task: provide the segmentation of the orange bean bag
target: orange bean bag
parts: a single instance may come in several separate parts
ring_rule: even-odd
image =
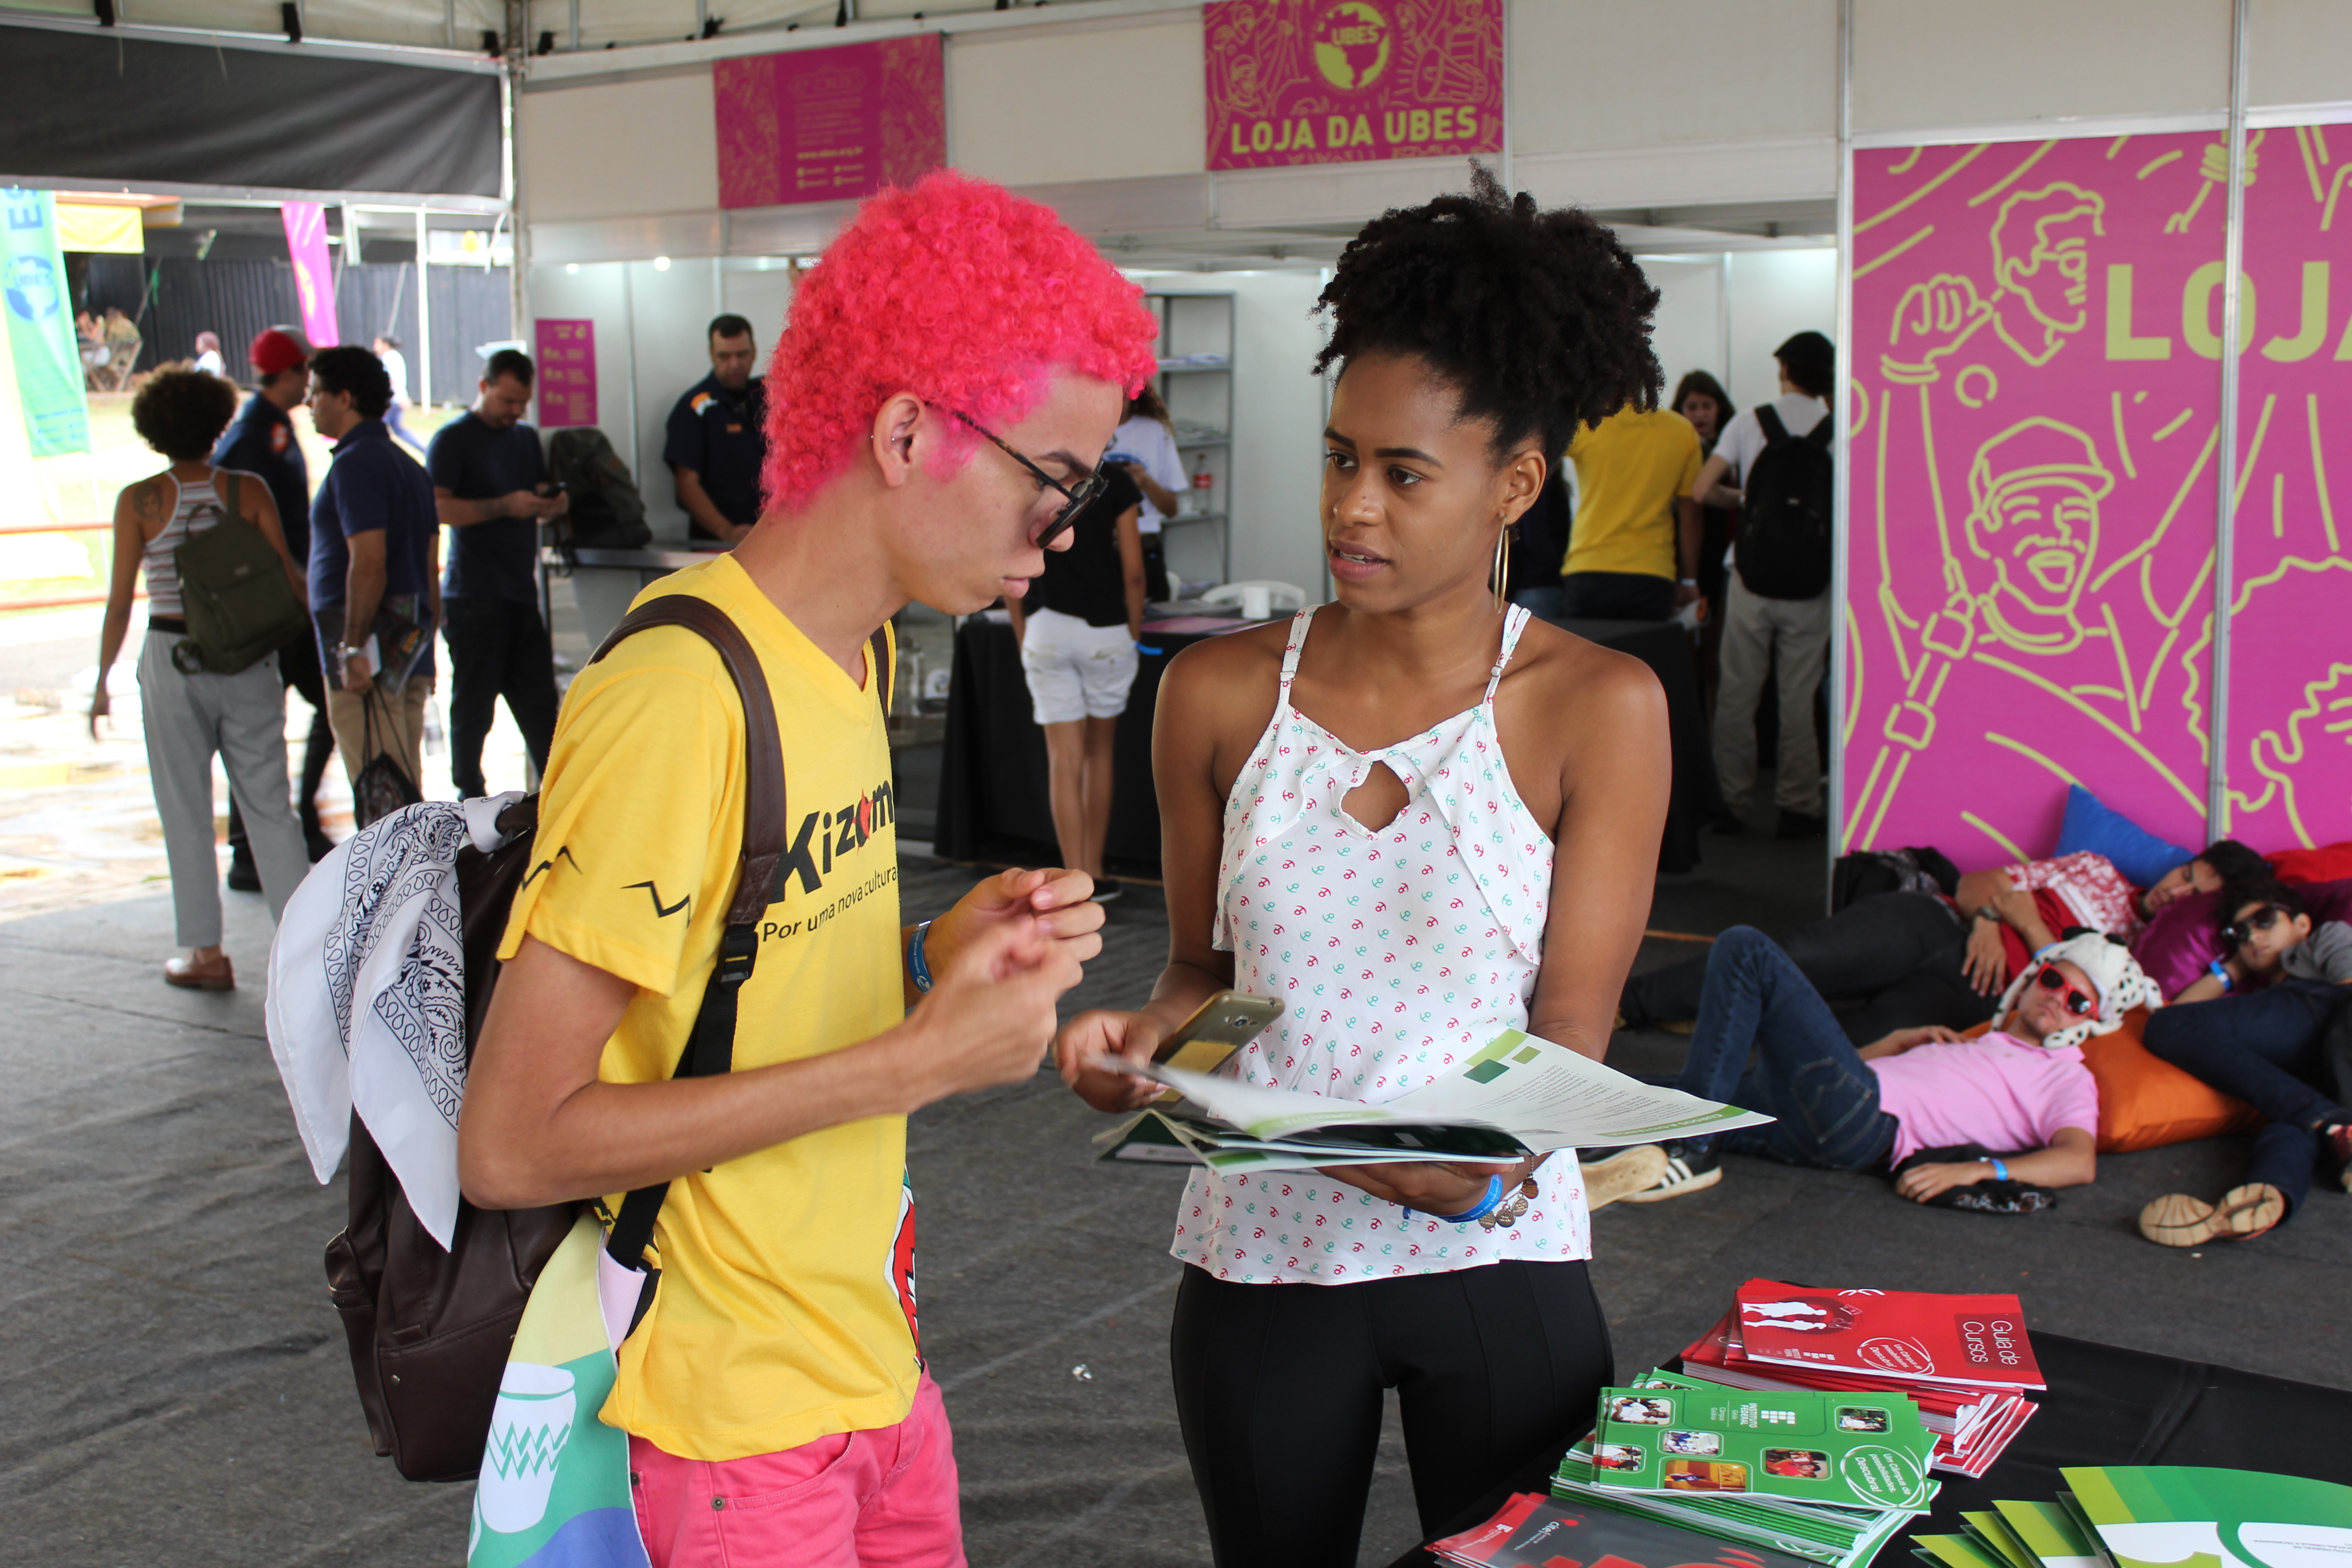
[[[2260,1117],[2251,1106],[2206,1084],[2185,1070],[2151,1054],[2141,1041],[2148,1010],[2137,1007],[2126,1014],[2121,1027],[2110,1034],[2090,1037],[2081,1048],[2099,1090],[2098,1151],[2103,1153],[2132,1152],[2249,1130],[2259,1124]],[[1966,1031],[1969,1038],[1989,1031],[1989,1023]]]

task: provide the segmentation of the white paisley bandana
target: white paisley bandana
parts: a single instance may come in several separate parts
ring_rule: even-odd
[[[504,843],[496,818],[520,794],[413,805],[370,824],[316,865],[286,905],[271,951],[266,1018],[270,1045],[318,1182],[328,1184],[344,1158],[354,1109],[386,1159],[420,1223],[446,1248],[459,1208],[456,1135],[466,1075],[464,953],[456,861],[467,843],[487,854]]]

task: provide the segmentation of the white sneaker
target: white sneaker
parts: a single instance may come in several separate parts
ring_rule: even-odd
[[[1665,1157],[1664,1176],[1645,1190],[1626,1194],[1623,1201],[1641,1204],[1661,1201],[1717,1184],[1721,1179],[1720,1155],[1711,1149],[1696,1149],[1685,1142],[1666,1145],[1661,1151]]]

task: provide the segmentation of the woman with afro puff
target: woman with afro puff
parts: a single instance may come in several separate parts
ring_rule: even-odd
[[[655,1568],[860,1562],[961,1568],[957,1471],[942,1398],[919,1351],[906,1116],[940,1098],[1033,1078],[1104,918],[1082,872],[1016,870],[988,879],[945,912],[900,910],[886,708],[889,617],[913,599],[961,615],[1022,595],[1089,491],[1129,397],[1152,372],[1155,324],[1137,289],[1045,207],[945,170],[868,200],[799,284],[771,364],[764,510],[733,551],[652,584],[639,600],[689,595],[725,613],[757,661],[776,714],[763,756],[748,757],[744,700],[714,647],[683,627],[656,626],[612,646],[577,675],[564,700],[539,803],[532,872],[515,898],[499,955],[506,962],[474,1054],[458,1138],[461,1184],[477,1205],[517,1208],[593,1197],[621,1215],[604,1252],[624,1289],[636,1313],[603,1409],[578,1412],[626,1432],[635,1517]],[[734,1018],[725,1072],[675,1077],[744,894],[759,931],[749,954],[729,944]],[[752,766],[787,802],[763,857],[745,846]],[[649,1249],[640,1223],[647,1187],[659,1194]]]
[[[1351,241],[1321,300],[1334,330],[1317,368],[1339,365],[1326,437],[1320,523],[1337,602],[1186,650],[1167,672],[1154,734],[1172,953],[1140,1012],[1081,1014],[1059,1037],[1064,1075],[1098,1110],[1127,1110],[1151,1092],[1110,1058],[1139,1061],[1207,996],[1225,987],[1282,998],[1286,1011],[1237,1058],[1246,1080],[1379,1103],[1429,1083],[1512,1027],[1601,1057],[1647,915],[1671,773],[1664,694],[1645,666],[1538,621],[1501,600],[1510,527],[1538,496],[1575,426],[1656,400],[1662,379],[1647,339],[1657,294],[1610,233],[1584,216],[1508,196],[1482,168],[1469,192],[1382,216]],[[1590,1207],[1652,1180],[1659,1155],[1644,1149],[1580,1172],[1570,1152],[1508,1166],[1404,1163],[1249,1175],[1195,1172],[1180,1206],[1173,1253],[1185,1263],[1171,1343],[1179,1413],[1220,1565],[1353,1563],[1387,1388],[1397,1387],[1420,1520],[1433,1532],[1509,1471],[1576,1431],[1613,1374],[1608,1332],[1586,1275]]]

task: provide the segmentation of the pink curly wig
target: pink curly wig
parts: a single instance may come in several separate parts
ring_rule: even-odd
[[[994,428],[1020,422],[1042,399],[1053,366],[1117,384],[1131,396],[1154,373],[1157,324],[1140,292],[1050,210],[987,183],[942,169],[907,189],[886,189],[867,200],[798,285],[769,367],[763,484],[769,507],[796,510],[846,467],[884,399],[906,389]],[[968,456],[976,438],[964,438],[958,448]]]

